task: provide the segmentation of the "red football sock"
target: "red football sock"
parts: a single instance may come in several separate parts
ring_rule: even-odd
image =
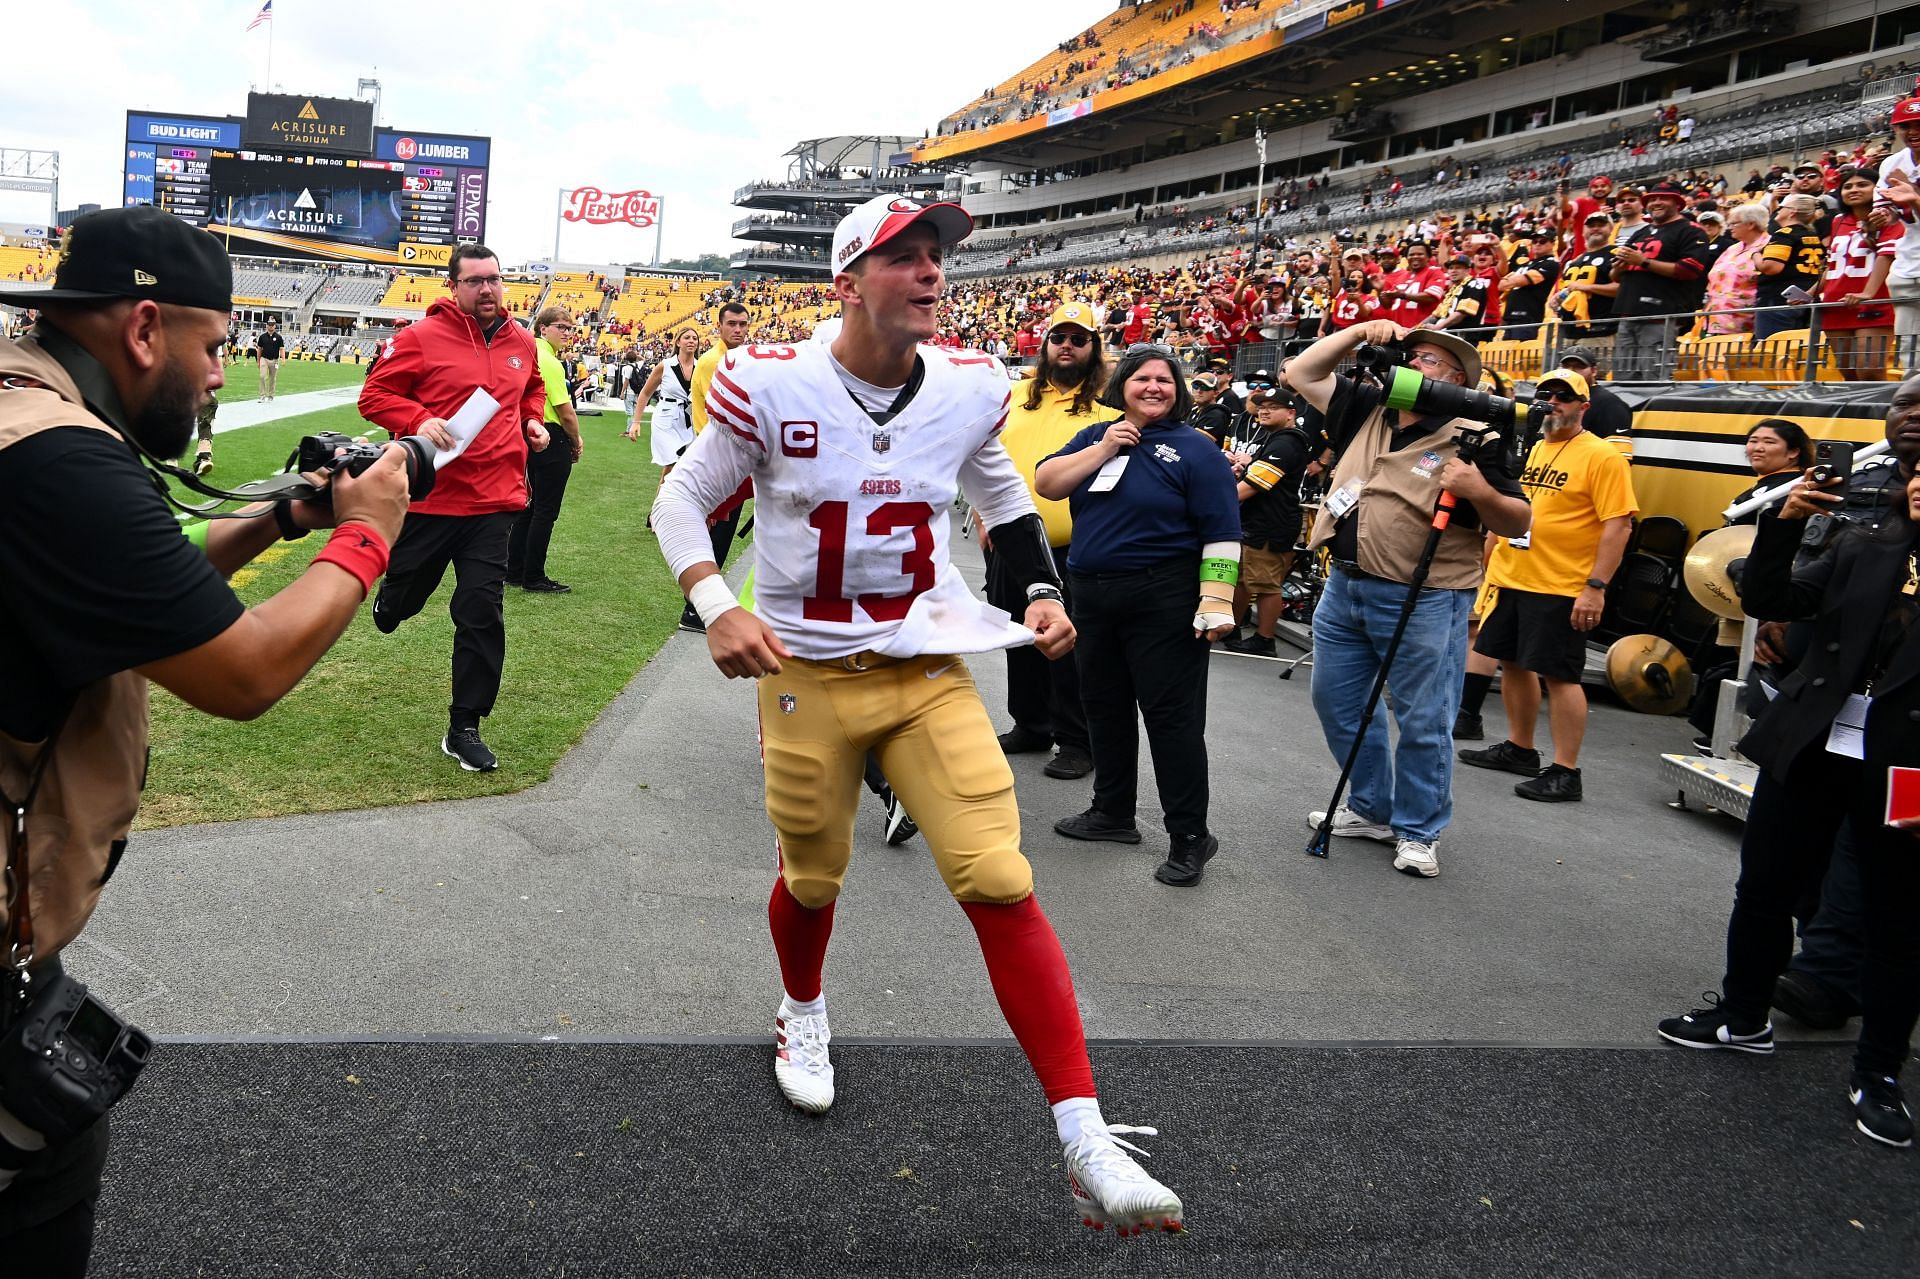
[[[814,910],[805,907],[792,895],[781,877],[776,878],[769,904],[769,921],[786,994],[797,1001],[809,1001],[821,997],[824,959],[833,924],[834,902]]]
[[[961,902],[962,908],[975,929],[996,997],[1010,1028],[1040,1080],[1049,1105],[1071,1098],[1097,1096],[1069,969],[1060,943],[1035,898],[1031,896],[1012,904]]]

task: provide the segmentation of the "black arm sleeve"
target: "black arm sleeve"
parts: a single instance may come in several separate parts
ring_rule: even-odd
[[[989,536],[995,554],[1003,558],[1014,582],[1024,591],[1031,586],[1044,584],[1058,591],[1062,586],[1046,534],[1044,523],[1038,514],[1030,513],[989,529]]]

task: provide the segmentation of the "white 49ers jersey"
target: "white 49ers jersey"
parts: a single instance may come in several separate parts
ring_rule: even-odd
[[[1033,634],[974,597],[949,559],[950,513],[962,487],[990,527],[1033,510],[1030,495],[997,439],[1010,405],[1010,385],[1001,362],[988,355],[920,347],[923,376],[912,398],[882,425],[854,400],[824,344],[743,346],[724,357],[708,392],[709,426],[670,477],[662,501],[673,507],[683,498],[710,512],[750,474],[754,482],[756,565],[753,609],[797,656],[823,660],[870,650],[893,656],[984,651],[1030,642]],[[711,555],[696,545],[684,552],[663,533],[662,544],[676,573]]]

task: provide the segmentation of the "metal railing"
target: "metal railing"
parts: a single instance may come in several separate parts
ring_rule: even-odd
[[[1894,301],[1865,304],[1885,310],[1887,319],[1870,329],[1832,328],[1822,318],[1840,309],[1856,309],[1845,303],[1715,309],[1595,321],[1581,326],[1557,320],[1538,325],[1458,328],[1449,331],[1477,345],[1484,368],[1515,381],[1533,381],[1556,364],[1567,349],[1578,346],[1595,351],[1604,380],[1620,385],[1698,381],[1791,385],[1818,382],[1899,380],[1920,370],[1920,337],[1892,334]],[[1241,344],[1234,352],[1235,377],[1256,369],[1276,369],[1279,362],[1303,350],[1317,339],[1296,337]],[[1745,317],[1748,331],[1712,335],[1706,332],[1715,318]],[[1175,342],[1180,353],[1212,353],[1203,343]],[[1755,326],[1766,329],[1766,336],[1755,337]]]

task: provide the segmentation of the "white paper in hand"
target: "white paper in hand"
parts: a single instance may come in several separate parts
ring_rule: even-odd
[[[435,470],[439,469],[463,453],[471,442],[499,410],[500,404],[483,388],[477,388],[466,402],[447,423],[447,428],[455,441],[453,448],[438,451],[434,461]]]

